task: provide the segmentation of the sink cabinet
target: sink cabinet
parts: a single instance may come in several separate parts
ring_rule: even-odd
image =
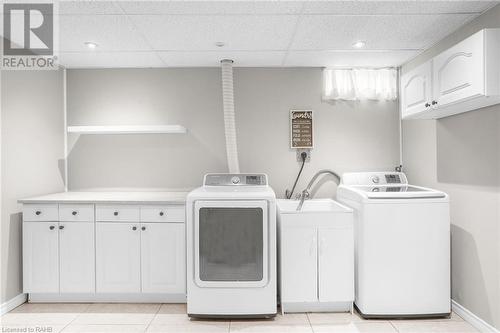
[[[336,210],[308,210],[306,201],[303,212],[288,210],[278,203],[279,274],[281,307],[283,312],[332,311],[351,311],[354,299],[354,256],[353,213],[349,208],[339,205]]]
[[[37,302],[48,301],[87,301],[94,302],[118,301],[185,302],[186,287],[185,262],[185,205],[89,204],[41,203],[43,204],[23,204],[23,291],[29,294],[30,300]]]

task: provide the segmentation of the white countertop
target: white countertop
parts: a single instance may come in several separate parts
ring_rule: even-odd
[[[157,192],[153,191],[145,192],[136,192],[130,191],[128,192],[67,192],[57,193],[34,197],[26,198],[18,200],[19,203],[109,203],[132,204],[139,204],[143,203],[148,204],[162,204],[169,203],[184,204],[187,196],[188,192]]]

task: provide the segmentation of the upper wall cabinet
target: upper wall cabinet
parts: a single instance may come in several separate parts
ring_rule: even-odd
[[[473,110],[495,104],[500,103],[500,29],[484,29],[466,39],[438,55],[429,61],[402,76],[401,81],[401,87],[402,119],[435,119]]]

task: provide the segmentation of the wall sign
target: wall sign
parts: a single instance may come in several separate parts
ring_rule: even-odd
[[[290,110],[290,132],[291,148],[313,148],[313,111],[309,110]]]

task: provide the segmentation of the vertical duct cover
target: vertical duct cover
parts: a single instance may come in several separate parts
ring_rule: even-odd
[[[221,61],[222,79],[223,104],[225,129],[226,149],[229,173],[239,173],[239,164],[236,131],[235,119],[234,100],[233,77],[233,67],[232,69],[233,61],[231,60],[225,59]]]

